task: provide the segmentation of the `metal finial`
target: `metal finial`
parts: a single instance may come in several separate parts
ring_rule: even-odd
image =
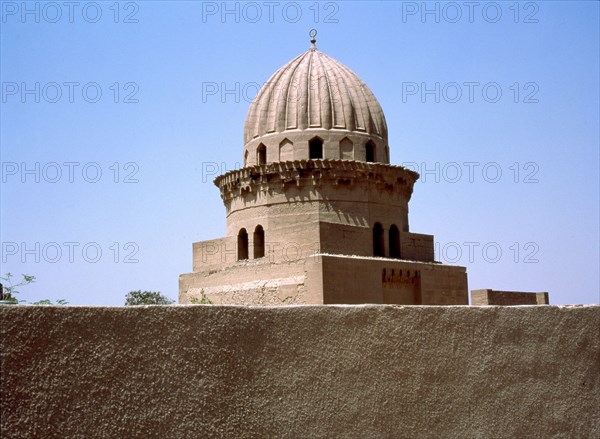
[[[309,35],[311,39],[310,41],[311,43],[311,48],[312,50],[316,50],[316,44],[315,46],[316,40],[317,31],[316,29],[312,29],[309,31]]]

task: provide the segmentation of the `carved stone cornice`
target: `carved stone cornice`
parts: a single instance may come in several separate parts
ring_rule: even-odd
[[[325,159],[323,160],[305,160],[278,162],[262,165],[256,165],[230,171],[214,179],[214,183],[220,190],[223,201],[226,205],[233,199],[246,194],[259,192],[278,193],[309,187],[313,190],[335,187],[350,189],[368,188],[395,193],[400,193],[409,200],[412,193],[414,184],[419,177],[418,173],[400,166],[388,165],[383,163]]]

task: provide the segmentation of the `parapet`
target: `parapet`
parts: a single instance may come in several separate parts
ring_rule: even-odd
[[[509,306],[520,305],[549,305],[549,299],[548,292],[527,292],[505,291],[500,291],[489,289],[471,290],[471,304],[476,306],[495,305]]]

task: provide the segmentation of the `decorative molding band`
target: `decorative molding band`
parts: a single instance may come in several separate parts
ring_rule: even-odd
[[[261,191],[270,193],[285,192],[293,188],[300,189],[307,187],[313,189],[326,187],[355,188],[367,186],[391,192],[397,192],[409,200],[412,193],[414,184],[419,177],[418,173],[400,166],[390,165],[374,162],[366,162],[343,160],[325,160],[304,160],[280,162],[251,166],[236,170],[230,171],[216,178],[213,183],[220,189],[222,199],[226,204],[234,198]]]

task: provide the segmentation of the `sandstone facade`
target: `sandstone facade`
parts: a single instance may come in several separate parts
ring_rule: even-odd
[[[549,301],[548,292],[527,292],[501,291],[489,289],[483,289],[481,290],[475,290],[471,291],[471,301],[472,305],[502,305],[506,306],[515,305],[548,305]]]
[[[265,304],[393,303],[398,304],[469,304],[465,267],[445,266],[434,261],[433,236],[411,232],[408,219],[409,203],[418,173],[389,163],[388,132],[384,114],[374,95],[357,75],[343,65],[317,50],[314,46],[277,71],[261,90],[249,108],[244,131],[244,168],[229,172],[216,178],[226,210],[227,237],[193,244],[193,272],[180,276],[179,301],[186,304],[204,294],[214,303]]]

